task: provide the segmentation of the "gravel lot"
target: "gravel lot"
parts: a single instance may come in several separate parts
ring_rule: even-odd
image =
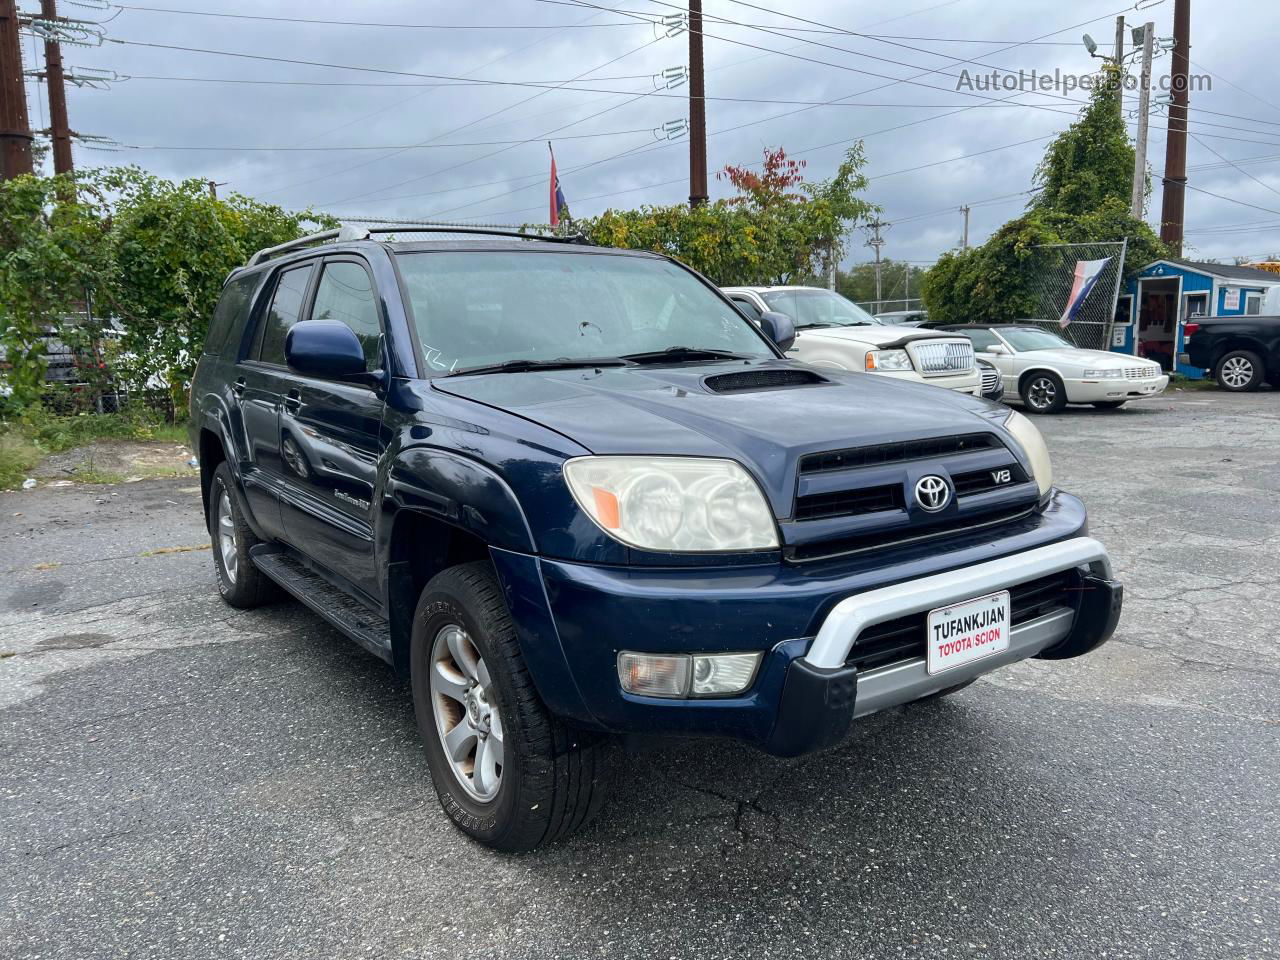
[[[569,843],[528,856],[504,858],[465,841],[438,811],[415,730],[408,688],[384,666],[292,603],[239,613],[217,599],[195,483],[186,478],[103,487],[71,486],[0,495],[0,957],[24,958],[598,957],[1270,957],[1280,954],[1280,646],[1280,395],[1190,391],[1106,414],[1083,409],[1042,420],[1061,485],[1084,496],[1129,593],[1118,636],[1095,656],[1063,663],[1021,663],[944,702],[887,712],[865,720],[838,750],[794,761],[775,760],[736,744],[682,741],[633,757],[602,820]]]

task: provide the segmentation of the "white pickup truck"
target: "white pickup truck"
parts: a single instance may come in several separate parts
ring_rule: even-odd
[[[756,322],[766,312],[780,312],[792,318],[798,335],[787,355],[816,366],[873,373],[930,384],[978,396],[982,393],[981,373],[976,365],[972,345],[963,335],[909,327],[885,325],[852,302],[830,290],[798,286],[726,287],[721,290]]]

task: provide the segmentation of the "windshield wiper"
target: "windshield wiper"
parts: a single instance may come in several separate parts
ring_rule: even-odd
[[[711,348],[700,348],[685,346],[675,346],[662,350],[635,353],[623,355],[620,359],[640,364],[708,360],[737,360],[758,359],[748,355]]]
[[[824,322],[813,321],[805,323],[796,324],[796,329],[803,329],[819,327],[837,327],[842,325],[840,324]]]
[[[600,357],[596,358],[563,358],[547,360],[515,359],[493,364],[464,368],[453,371],[448,376],[497,373],[515,373],[539,370],[549,370],[625,366],[630,365],[628,360],[617,357]]]

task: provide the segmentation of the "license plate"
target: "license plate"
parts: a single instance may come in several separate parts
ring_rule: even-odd
[[[1010,596],[1008,590],[930,610],[927,621],[927,670],[930,675],[941,673],[1003,651],[1009,648],[1010,622]]]

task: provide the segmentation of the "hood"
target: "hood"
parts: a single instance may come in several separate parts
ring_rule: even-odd
[[[891,325],[871,326],[873,325],[858,326],[802,329],[798,331],[798,336],[808,339],[818,339],[836,341],[851,341],[878,347],[899,346],[909,341],[926,340],[964,340],[959,334],[938,331],[924,330],[913,327]]]
[[[1028,351],[1021,351],[1016,355],[1020,358],[1032,359],[1042,362],[1071,365],[1096,365],[1105,368],[1112,368],[1155,363],[1112,352],[1081,348],[1052,348]]]
[[[784,513],[791,507],[798,459],[806,453],[888,442],[994,430],[994,424],[980,415],[996,406],[987,401],[935,387],[865,374],[821,370],[793,361],[769,360],[523,372],[435,378],[432,389],[509,412],[560,433],[596,454],[678,455],[729,458],[744,464],[758,477],[775,507]],[[777,376],[776,370],[815,382],[789,386],[716,392],[705,381],[723,374]]]

